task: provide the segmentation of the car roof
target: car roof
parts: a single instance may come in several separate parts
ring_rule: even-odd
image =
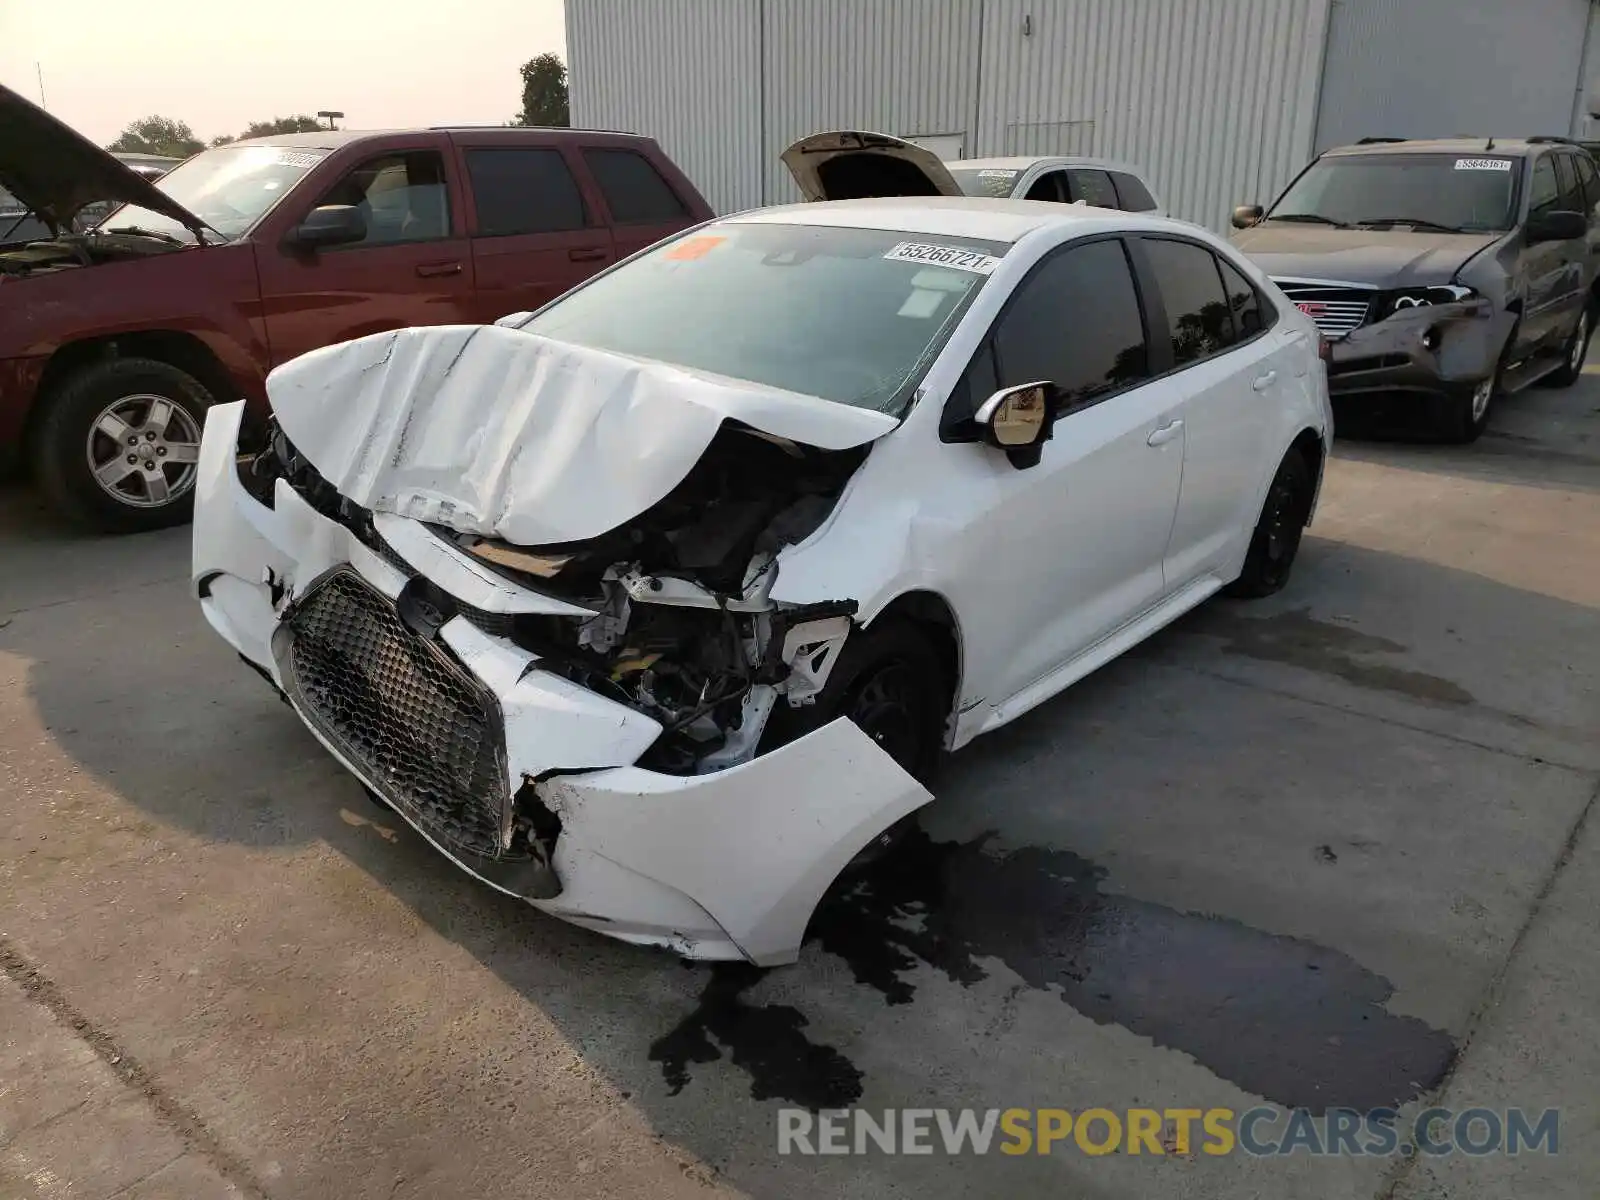
[[[1084,166],[1121,171],[1142,177],[1142,171],[1131,165],[1112,160],[1086,156],[1003,156],[995,157],[953,160],[945,163],[948,170],[1007,170],[1024,171],[1036,165],[1052,167],[1075,167]]]
[[[1376,141],[1333,148],[1324,153],[1324,157],[1340,156],[1429,153],[1468,155],[1507,155],[1525,154],[1543,147],[1569,144],[1557,141],[1533,142],[1526,138],[1490,138],[1486,136],[1392,141]]]
[[[725,217],[723,221],[863,228],[1013,243],[1042,227],[1066,225],[1080,226],[1085,233],[1099,229],[1124,231],[1163,230],[1194,232],[1194,227],[1175,220],[1107,209],[1050,202],[973,197],[921,196],[872,198],[806,203],[751,210]]]
[[[621,131],[562,127],[474,126],[459,125],[418,128],[398,128],[351,130],[327,130],[296,133],[273,134],[227,143],[228,146],[276,146],[331,150],[369,139],[435,132],[467,134],[493,132],[514,137],[520,132],[562,136],[604,134],[609,137],[637,138],[647,140],[641,135]]]

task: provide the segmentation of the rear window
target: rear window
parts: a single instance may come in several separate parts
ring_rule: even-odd
[[[689,216],[688,209],[645,155],[627,150],[590,148],[583,151],[584,158],[604,198],[613,220],[620,224],[654,223],[686,220]]]
[[[963,193],[972,196],[992,198],[1006,198],[1010,196],[1022,171],[1011,169],[987,168],[983,169],[961,168],[953,164],[946,164],[949,173]]]
[[[467,150],[465,156],[477,217],[477,236],[487,237],[568,231],[585,227],[586,212],[578,186],[560,151],[552,148],[505,149],[481,148]]]
[[[647,359],[880,411],[899,412],[926,368],[1008,247],[1002,243],[884,230],[730,221],[702,227],[672,240],[574,290],[540,311],[522,327],[529,332],[630,357]]]
[[[1073,202],[1082,200],[1091,206],[1115,210],[1119,207],[1118,198],[1107,173],[1101,169],[1067,169],[1070,197]]]

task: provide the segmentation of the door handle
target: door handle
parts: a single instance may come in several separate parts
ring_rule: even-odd
[[[596,261],[604,258],[607,252],[602,248],[575,248],[568,251],[569,261]]]
[[[1184,422],[1180,419],[1176,419],[1151,432],[1147,439],[1147,444],[1153,447],[1161,446],[1177,437],[1183,430]]]
[[[1274,384],[1277,379],[1277,375],[1276,371],[1269,371],[1254,380],[1252,384],[1253,389],[1257,392],[1264,392]]]
[[[420,264],[415,267],[415,274],[420,277],[437,277],[459,275],[463,269],[463,264],[458,261],[453,262],[444,262]]]

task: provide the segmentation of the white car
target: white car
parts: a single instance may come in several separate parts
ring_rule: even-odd
[[[315,351],[278,369],[268,382],[276,427],[270,451],[239,461],[242,401],[209,411],[199,465],[192,579],[208,622],[277,687],[329,752],[445,855],[483,881],[583,927],[701,959],[794,960],[813,909],[837,875],[922,807],[939,756],[1009,722],[1224,588],[1259,596],[1283,586],[1316,503],[1331,422],[1318,332],[1249,261],[1195,225],[1039,202],[942,197],[810,203],[722,218],[647,249],[543,308],[483,327],[406,328]]]
[[[928,149],[891,135],[852,130],[813,134],[795,143],[782,157],[809,200],[916,194],[1022,199],[1090,206],[1156,215],[1167,214],[1139,167],[1111,160],[1068,156],[1015,156],[944,161]]]

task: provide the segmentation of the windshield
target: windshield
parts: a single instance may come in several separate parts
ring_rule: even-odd
[[[952,164],[946,164],[949,173],[963,193],[970,196],[993,198],[1006,198],[1010,196],[1017,180],[1023,171],[1016,169],[985,168],[981,169],[959,168]]]
[[[528,331],[575,344],[749,381],[859,407],[897,413],[968,304],[1008,247],[1001,243],[906,232],[783,224],[723,222],[683,235],[596,279],[548,306],[522,326]]]
[[[327,150],[255,146],[210,149],[180,164],[154,184],[226,238],[233,239],[245,233],[285,195],[311,167],[328,154]],[[174,219],[134,205],[123,206],[101,222],[102,229],[113,230],[128,226],[193,242],[193,234]]]
[[[1270,211],[1266,219],[1347,226],[1401,224],[1465,232],[1501,231],[1514,224],[1514,201],[1522,160],[1490,154],[1479,156],[1447,154],[1385,154],[1324,158],[1308,169]]]

